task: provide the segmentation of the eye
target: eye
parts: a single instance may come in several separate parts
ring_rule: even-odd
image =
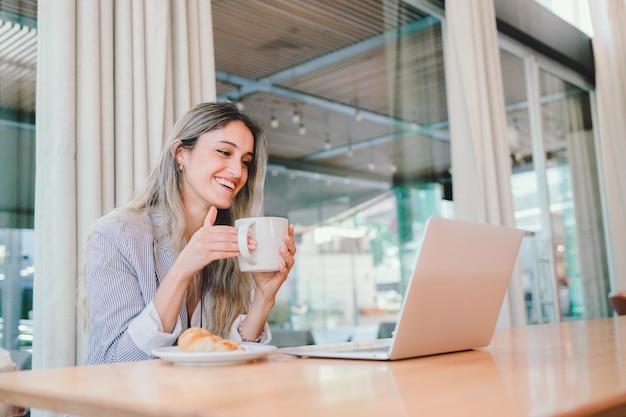
[[[242,165],[246,167],[247,168],[248,168],[253,164],[253,160],[243,160],[242,163]]]
[[[229,150],[219,149],[218,148],[217,152],[225,156],[230,156],[231,154],[231,152]]]

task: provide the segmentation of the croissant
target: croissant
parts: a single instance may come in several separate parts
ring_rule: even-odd
[[[240,344],[234,341],[224,339],[211,333],[210,331],[197,327],[193,327],[186,330],[179,336],[178,343],[179,350],[185,352],[208,352],[231,351],[244,350]]]

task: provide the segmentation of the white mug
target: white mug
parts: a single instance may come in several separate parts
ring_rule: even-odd
[[[235,220],[235,226],[238,230],[238,246],[241,254],[238,258],[240,269],[245,272],[257,272],[278,271],[278,263],[285,263],[279,251],[279,247],[287,248],[282,238],[288,233],[288,219],[280,217],[255,217],[253,218],[243,218]],[[248,233],[257,242],[256,247],[253,251],[249,251],[248,246]]]

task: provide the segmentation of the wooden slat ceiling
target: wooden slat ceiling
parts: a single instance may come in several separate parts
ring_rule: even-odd
[[[331,0],[310,2],[281,0],[250,2],[243,0],[218,0],[213,2],[214,32],[216,51],[216,67],[226,73],[244,77],[249,83],[241,85],[222,83],[217,86],[222,98],[240,98],[247,107],[257,112],[267,121],[273,116],[279,121],[279,127],[270,131],[271,152],[274,159],[292,161],[291,168],[310,163],[321,171],[329,167],[387,182],[391,181],[393,165],[398,168],[396,176],[411,177],[449,171],[449,143],[444,140],[447,115],[443,71],[443,53],[441,47],[441,28],[439,22],[404,4],[373,0],[336,2]],[[430,126],[443,127],[444,133],[435,139],[409,127],[415,123],[424,127]],[[300,123],[291,123],[294,111],[301,113],[306,135],[297,134]],[[356,110],[371,116],[356,120]],[[275,89],[262,89],[268,80]],[[286,75],[276,80],[270,77],[281,73]],[[324,149],[327,138],[332,151]]]
[[[37,2],[33,1],[0,0],[0,47],[0,108],[5,112],[18,113],[22,112],[33,113],[35,109],[36,65],[37,49],[37,33],[36,28],[25,25],[9,20],[6,16],[26,18],[21,20],[33,22],[36,20]]]
[[[29,19],[36,20],[37,16],[37,0],[0,0],[0,10],[5,11]]]

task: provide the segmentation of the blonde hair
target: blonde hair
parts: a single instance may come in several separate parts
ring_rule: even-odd
[[[258,216],[262,212],[264,184],[268,154],[268,146],[265,130],[260,124],[238,110],[236,106],[229,102],[211,102],[197,105],[192,108],[176,122],[161,153],[159,162],[148,178],[144,186],[128,204],[116,210],[131,213],[145,213],[160,212],[164,221],[163,225],[165,233],[170,239],[172,249],[177,255],[187,245],[187,222],[183,207],[181,192],[182,188],[182,173],[169,147],[175,140],[180,140],[182,148],[193,149],[201,135],[211,131],[223,128],[231,122],[242,121],[252,133],[254,140],[254,158],[248,169],[248,178],[246,184],[235,197],[230,208],[218,210],[216,224],[233,225],[236,218]],[[216,260],[208,265],[198,274],[201,280],[201,297],[210,292],[213,300],[209,316],[209,330],[222,337],[228,337],[232,324],[238,315],[246,312],[250,304],[253,285],[249,274],[240,271],[234,258]],[[164,237],[155,235],[156,240]]]

